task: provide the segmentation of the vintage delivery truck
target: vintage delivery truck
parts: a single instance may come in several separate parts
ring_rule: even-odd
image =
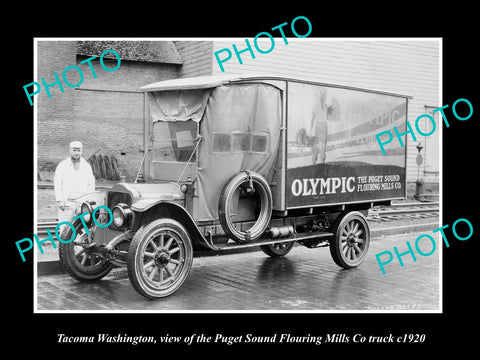
[[[395,127],[405,129],[409,96],[275,76],[228,76],[224,75],[168,80],[141,87],[145,97],[144,126],[145,157],[139,172],[142,176],[131,183],[120,182],[106,192],[86,195],[77,213],[88,213],[83,218],[87,227],[77,218],[74,222],[76,234],[67,226],[62,234],[63,239],[75,238],[59,246],[60,259],[65,269],[73,278],[83,281],[97,280],[109,273],[113,266],[126,266],[131,284],[143,296],[154,299],[171,295],[183,284],[191,269],[194,251],[205,248],[214,251],[256,246],[272,257],[285,256],[296,242],[309,248],[328,246],[335,264],[347,269],[362,264],[369,248],[370,236],[366,213],[372,206],[390,204],[391,200],[405,197],[406,147],[392,146],[383,155],[376,141],[375,134]]]

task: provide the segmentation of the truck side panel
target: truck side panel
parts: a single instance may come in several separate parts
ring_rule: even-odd
[[[293,208],[368,201],[374,201],[405,197],[406,191],[406,147],[401,147],[398,141],[390,143],[385,155],[383,154],[376,140],[376,134],[388,130],[392,132],[395,125],[401,132],[406,130],[407,98],[388,94],[289,81],[288,85],[287,128],[287,169],[286,196],[287,208]]]

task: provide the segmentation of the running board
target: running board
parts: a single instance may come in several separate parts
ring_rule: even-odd
[[[275,238],[276,239],[267,238],[259,239],[261,240],[245,243],[238,243],[234,242],[221,244],[217,245],[213,243],[212,236],[209,237],[208,241],[208,245],[212,250],[219,251],[245,248],[278,243],[290,242],[295,241],[299,241],[311,239],[328,238],[334,235],[333,233],[323,232],[318,232],[316,233],[309,233],[304,235],[300,234],[293,234],[287,237]],[[227,240],[230,241],[231,239]]]

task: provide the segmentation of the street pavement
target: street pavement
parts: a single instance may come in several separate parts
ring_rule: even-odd
[[[382,273],[374,255],[384,251],[394,252],[393,247],[397,246],[399,254],[407,250],[406,240],[414,249],[415,239],[423,233],[431,234],[431,230],[414,233],[372,238],[369,251],[363,264],[357,268],[346,270],[339,267],[333,262],[328,248],[309,249],[297,244],[286,257],[274,259],[267,256],[261,250],[225,255],[195,257],[191,273],[181,288],[167,299],[148,300],[136,292],[129,282],[126,269],[116,269],[103,279],[94,283],[81,283],[64,274],[39,275],[36,282],[36,312],[63,311],[113,311],[124,312],[147,311],[195,311],[289,311],[336,311],[353,312],[360,311],[391,312],[416,311],[441,312],[440,289],[441,278],[439,261],[442,245],[435,233],[437,249],[431,256],[422,256],[416,253],[416,262],[409,253],[403,256],[403,268],[393,254],[393,261],[385,266],[386,274]],[[421,242],[419,247],[426,254],[433,245]]]

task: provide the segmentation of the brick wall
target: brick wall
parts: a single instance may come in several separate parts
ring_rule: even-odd
[[[68,146],[71,140],[80,140],[84,145],[84,155],[86,159],[94,153],[105,155],[114,155],[119,162],[119,169],[129,182],[134,179],[143,155],[143,120],[144,108],[143,93],[138,90],[141,86],[154,82],[177,77],[181,65],[122,60],[120,67],[112,72],[105,71],[101,66],[98,57],[91,62],[98,78],[94,78],[88,64],[79,64],[88,57],[76,54],[76,41],[38,41],[37,46],[37,59],[38,79],[44,77],[47,82],[54,82],[53,71],[58,72],[60,79],[66,66],[75,65],[83,69],[84,80],[78,88],[70,88],[63,83],[64,93],[60,92],[58,86],[51,88],[52,98],[48,98],[43,89],[38,98],[37,137],[39,170],[52,163],[56,165],[60,160],[68,156]],[[77,71],[73,69],[67,72],[67,80],[74,85],[80,78]],[[112,69],[116,66],[116,60],[104,60],[105,66]]]
[[[84,82],[76,91],[73,111],[75,133],[86,143],[84,153],[86,158],[96,152],[103,155],[114,155],[119,162],[119,171],[126,176],[126,181],[133,181],[143,156],[143,134],[144,94],[138,89],[142,86],[150,83],[177,77],[179,65],[126,61],[122,61],[120,67],[111,73],[102,69],[99,61],[91,61],[98,78],[93,78],[89,69],[89,76],[85,76]],[[104,60],[105,66],[113,69],[116,64],[116,60]],[[88,57],[78,56],[77,61],[77,66],[81,67],[80,62]]]
[[[84,155],[86,159],[94,153],[109,156],[113,155],[117,158],[120,172],[125,175],[128,181],[133,180],[142,158],[143,138],[143,93],[110,91],[78,90],[75,97],[75,102],[73,107],[74,121],[71,132],[84,143]]]
[[[51,161],[56,162],[60,159],[68,156],[68,147],[71,140],[71,136],[70,131],[73,119],[72,108],[74,93],[74,89],[64,86],[64,91],[62,94],[58,86],[49,89],[52,97],[48,97],[46,92],[43,86],[40,92],[34,99],[37,107],[37,149],[38,153],[39,167],[43,161]],[[75,42],[61,41],[39,41],[37,44],[37,79],[33,81],[41,83],[41,78],[45,78],[47,85],[55,81],[54,72],[61,78],[63,70],[67,66],[75,64],[76,59],[75,50]],[[32,92],[33,88],[28,91]]]

